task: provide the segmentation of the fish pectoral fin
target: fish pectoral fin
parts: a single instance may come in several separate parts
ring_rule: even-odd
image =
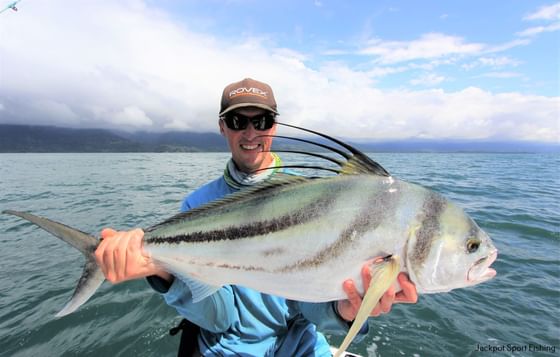
[[[371,267],[372,279],[363,299],[355,319],[346,336],[334,357],[338,357],[345,350],[346,350],[368,318],[371,312],[383,295],[395,281],[400,270],[399,258],[394,255],[379,262],[374,262]]]
[[[222,287],[210,285],[199,281],[191,277],[181,276],[180,279],[187,284],[191,292],[193,302],[196,303],[210,296],[220,289]]]

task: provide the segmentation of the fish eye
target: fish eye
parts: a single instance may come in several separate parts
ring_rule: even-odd
[[[480,241],[476,239],[472,238],[467,241],[467,245],[466,245],[468,253],[473,253],[477,251],[480,245]]]

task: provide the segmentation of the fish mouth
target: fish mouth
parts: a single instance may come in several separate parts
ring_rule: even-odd
[[[497,252],[499,251],[495,250],[485,257],[480,259],[472,265],[468,272],[467,277],[467,281],[472,284],[480,283],[491,279],[497,274],[495,270],[489,267],[497,258]]]

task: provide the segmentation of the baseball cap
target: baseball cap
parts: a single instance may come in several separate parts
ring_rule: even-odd
[[[277,106],[272,89],[268,84],[250,78],[246,78],[238,82],[232,83],[225,87],[221,99],[221,106],[219,115],[221,116],[232,110],[243,107],[258,107],[272,112],[278,115]]]

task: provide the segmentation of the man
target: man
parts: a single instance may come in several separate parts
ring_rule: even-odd
[[[112,283],[146,277],[153,288],[162,293],[165,301],[182,315],[201,328],[198,338],[198,348],[201,355],[229,355],[262,356],[267,355],[290,356],[330,356],[329,346],[320,331],[345,334],[361,303],[361,298],[352,280],[345,281],[342,286],[349,299],[340,301],[324,303],[303,303],[265,294],[239,286],[224,286],[219,291],[197,303],[193,303],[191,292],[183,279],[172,275],[158,267],[142,249],[143,232],[139,229],[127,232],[118,232],[106,228],[102,233],[103,240],[96,251],[96,258],[106,277]],[[222,176],[198,189],[184,199],[181,210],[187,211],[266,179],[274,174],[274,170],[257,170],[281,165],[280,158],[270,150],[276,128],[275,118],[278,113],[272,89],[266,84],[249,78],[226,86],[222,95],[219,124],[220,132],[226,139],[232,155]],[[389,312],[394,302],[415,303],[417,298],[415,286],[402,274],[397,278],[403,290],[396,294],[393,289],[388,290],[370,314],[374,316]],[[371,278],[365,265],[362,271],[363,286],[368,286]],[[363,329],[362,334],[367,332],[367,324]]]

